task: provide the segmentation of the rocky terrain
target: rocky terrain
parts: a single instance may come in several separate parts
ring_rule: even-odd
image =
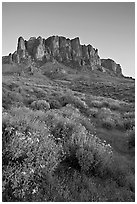
[[[111,59],[100,59],[98,50],[89,45],[81,45],[78,37],[72,40],[57,36],[52,36],[47,39],[31,37],[27,42],[21,36],[18,40],[16,52],[2,57],[2,198],[3,202],[135,202],[135,80],[131,77],[123,77],[121,66]]]
[[[80,44],[80,40],[78,37],[71,40],[61,36],[53,36],[46,39],[41,38],[43,37],[37,37],[39,38],[32,37],[27,41],[22,38],[24,37],[19,37],[17,46],[17,50],[12,54],[11,53],[7,56],[3,57],[3,63],[12,63],[14,62],[19,64],[20,63],[25,62],[29,64],[33,62],[34,62],[38,65],[39,64],[41,65],[47,62],[52,62],[55,60],[68,66],[75,68],[87,68],[90,70],[99,70],[103,72],[113,73],[117,76],[122,76],[122,73],[121,66],[112,60],[110,59],[100,59],[98,52],[98,49],[93,48],[93,46],[89,44],[90,45],[82,45]]]

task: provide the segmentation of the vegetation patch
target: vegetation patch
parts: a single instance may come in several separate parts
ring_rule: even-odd
[[[2,199],[6,202],[133,202],[135,199],[135,164],[134,160],[135,154],[135,125],[134,102],[128,100],[127,102],[120,98],[121,94],[117,90],[117,97],[112,90],[110,96],[107,95],[107,79],[103,79],[99,77],[86,76],[83,79],[83,74],[76,74],[67,68],[65,73],[59,74],[55,63],[52,72],[49,75],[51,63],[48,68],[44,67],[38,70],[32,75],[28,77],[28,72],[17,76],[12,73],[17,70],[5,71],[3,76],[2,119],[2,182]],[[114,88],[112,84],[110,88],[115,89],[124,81],[120,82],[117,79],[113,80]],[[65,78],[69,79],[69,83],[64,83]],[[106,91],[102,92],[106,87]]]

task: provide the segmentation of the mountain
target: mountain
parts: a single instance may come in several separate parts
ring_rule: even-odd
[[[61,36],[52,36],[46,39],[43,38],[39,36],[38,38],[34,37],[32,37],[27,41],[22,37],[18,37],[17,49],[12,55],[10,52],[9,56],[4,56],[2,59],[3,64],[8,63],[13,63],[22,64],[20,63],[34,64],[38,67],[48,62],[58,61],[58,62],[63,64],[72,68],[83,69],[87,69],[93,71],[93,70],[97,70],[121,77],[122,76],[122,71],[121,66],[111,59],[100,59],[100,57],[98,53],[98,49],[96,49],[91,45],[82,45],[81,46],[79,37],[77,37],[73,39],[66,38]]]
[[[111,59],[99,59],[98,50],[89,45],[81,45],[78,37],[71,40],[63,37],[53,36],[45,40],[41,37],[35,38],[31,38],[27,41],[20,37],[18,40],[17,48],[15,52],[3,57],[2,72],[2,186],[2,201],[5,202],[135,202],[135,80],[129,77],[122,76],[121,66]]]

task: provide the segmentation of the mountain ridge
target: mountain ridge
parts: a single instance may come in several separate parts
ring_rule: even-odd
[[[88,45],[83,44],[85,45],[80,44],[80,40],[79,37],[78,37],[71,39],[55,35],[57,36],[51,36],[46,39],[39,36],[38,38],[34,37],[30,37],[28,41],[21,37],[18,38],[17,48],[15,52],[11,53],[7,56],[2,57],[2,63],[18,63],[16,64],[25,63],[30,63],[34,62],[37,64],[40,62],[41,65],[50,61],[52,62],[55,60],[65,65],[69,66],[73,68],[78,68],[86,66],[89,70],[93,71],[94,70],[98,70],[102,72],[112,73],[113,74],[120,77],[123,76],[121,66],[111,59],[101,59],[98,53],[98,49],[94,48],[92,45],[88,44]]]

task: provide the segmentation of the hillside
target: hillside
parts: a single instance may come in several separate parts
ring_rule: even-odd
[[[9,56],[3,57],[2,74],[2,139],[3,195],[3,201],[10,202],[119,202],[135,202],[135,80],[123,76],[121,67],[117,63],[110,59],[100,59],[97,50],[92,47],[92,53],[87,60],[85,52],[92,46],[81,46],[78,39],[72,40],[53,36],[45,40],[41,38],[31,38],[28,42],[21,38],[18,39],[17,51]],[[68,43],[72,50],[66,49],[66,43]],[[59,48],[55,47],[59,41]],[[71,61],[69,56],[70,52],[72,57]]]

